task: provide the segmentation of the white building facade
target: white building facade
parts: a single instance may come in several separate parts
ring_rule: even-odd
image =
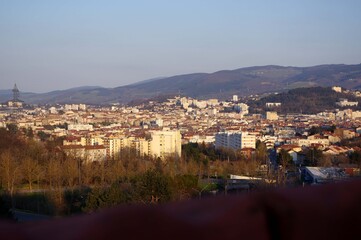
[[[215,147],[218,148],[224,147],[229,148],[235,149],[252,148],[256,149],[256,139],[255,135],[251,135],[246,132],[220,132],[215,135]]]
[[[172,157],[179,158],[181,155],[181,142],[182,144],[181,134],[179,130],[163,130],[161,131],[150,131],[150,139],[144,139],[140,141],[139,148],[141,155],[146,155],[154,157],[158,157],[164,159],[167,157]]]

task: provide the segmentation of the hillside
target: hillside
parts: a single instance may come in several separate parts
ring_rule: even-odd
[[[343,109],[335,104],[340,98],[345,98],[351,101],[356,101],[360,100],[360,99],[351,94],[334,92],[330,87],[313,87],[311,88],[300,88],[277,94],[272,94],[257,101],[251,101],[248,103],[251,107],[254,112],[263,112],[268,110],[272,110],[276,111],[280,113],[306,113],[311,114],[321,112],[327,110],[333,110],[337,108]],[[280,102],[282,106],[274,108],[267,108],[266,105],[267,102]],[[356,109],[360,109],[360,106],[352,108]]]
[[[175,76],[144,83],[136,86],[120,87],[115,90],[121,91],[126,88],[128,92],[124,93],[128,99],[135,97],[130,94],[136,94],[137,96],[146,98],[164,94],[178,94],[198,98],[215,98],[226,99],[235,94],[243,96],[268,92],[283,91],[290,89],[303,87],[328,86],[339,85],[348,89],[361,88],[361,64],[359,65],[326,65],[302,68],[294,67],[269,66],[244,68],[233,70],[225,70],[209,74],[201,73]]]
[[[361,88],[361,64],[355,65],[323,65],[311,67],[295,67],[269,66],[251,67],[232,70],[225,70],[212,73],[198,73],[174,76],[165,78],[157,78],[153,80],[148,80],[125,86],[114,88],[108,88],[94,87],[82,89],[73,89],[40,94],[22,94],[22,98],[25,102],[32,103],[75,103],[80,102],[90,104],[103,104],[115,102],[128,103],[134,100],[140,100],[167,95],[181,95],[204,99],[209,98],[229,99],[234,94],[241,96],[271,92],[281,92],[295,88],[321,86],[325,87],[334,85],[338,85],[348,89],[356,89]],[[5,101],[4,96],[0,94],[0,101]]]

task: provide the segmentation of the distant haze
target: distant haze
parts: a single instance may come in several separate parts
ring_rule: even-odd
[[[265,65],[302,66],[309,66],[334,63],[357,64],[361,63],[361,1],[357,0],[340,1],[336,0],[262,0],[243,1],[229,0],[184,0],[180,1],[156,0],[117,1],[113,0],[80,0],[74,1],[20,0],[0,1],[0,89],[11,89],[16,82],[21,92],[44,92],[81,86],[115,87],[161,76],[170,76],[187,73],[204,72],[210,73],[222,69],[235,69],[240,67]]]

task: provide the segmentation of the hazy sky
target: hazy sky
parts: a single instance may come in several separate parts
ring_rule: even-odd
[[[308,66],[332,63],[361,64],[361,0],[190,0],[113,0],[0,0],[0,89],[10,89],[16,83],[21,91],[43,92],[81,86],[92,86],[115,87],[155,77],[197,72],[212,72],[224,69],[233,69],[257,65],[267,65]]]

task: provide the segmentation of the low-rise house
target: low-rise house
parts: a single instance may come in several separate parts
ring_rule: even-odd
[[[276,148],[276,152],[279,153],[282,151],[280,150],[285,150],[292,158],[293,162],[296,164],[298,164],[303,160],[302,149],[300,146],[292,144],[284,144],[286,145],[282,145]]]
[[[353,150],[354,149],[343,146],[340,146],[333,145],[329,146],[324,150],[324,154],[336,155],[345,154],[349,154],[353,152]]]
[[[73,136],[68,136],[63,140],[63,144],[64,146],[77,145],[87,145],[82,142],[82,138],[81,137]]]
[[[99,161],[105,161],[107,156],[106,147],[102,145],[95,145],[93,146],[85,146],[85,161],[89,163],[90,162]]]
[[[96,161],[102,161],[106,160],[107,155],[106,151],[106,147],[102,146],[103,145],[91,146],[71,145],[67,145],[62,147],[62,149],[66,155],[75,159],[79,159],[83,160],[87,163],[93,162]]]
[[[325,134],[325,137],[327,137],[330,143],[330,144],[334,144],[340,142],[341,140],[341,138],[335,134],[331,133],[327,134]]]
[[[326,146],[330,145],[330,141],[329,141],[328,137],[320,136],[321,135],[314,136],[316,135],[312,135],[305,138],[295,138],[291,139],[291,144],[293,144],[297,145],[301,147],[309,147],[312,145],[316,144],[320,144],[324,146]]]

